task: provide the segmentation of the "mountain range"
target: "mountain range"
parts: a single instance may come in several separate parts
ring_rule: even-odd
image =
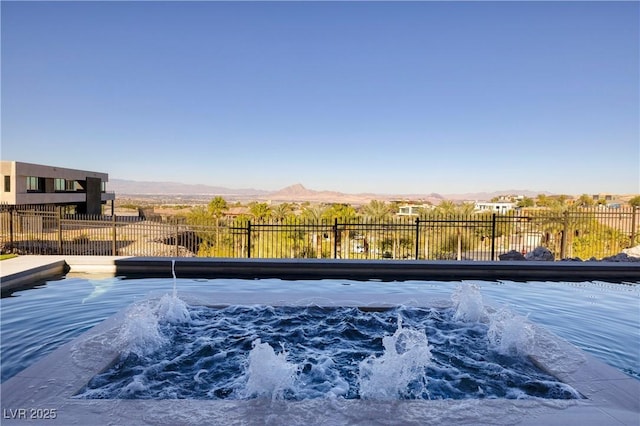
[[[542,193],[548,195],[552,194],[546,191],[517,190],[517,189],[499,191],[457,194],[441,194],[435,193],[413,194],[387,194],[365,193],[352,194],[333,191],[311,190],[298,183],[276,191],[269,191],[250,188],[235,189],[223,187],[199,184],[188,184],[172,182],[156,182],[115,179],[110,179],[108,186],[110,191],[114,191],[116,195],[131,196],[204,196],[213,197],[217,195],[236,200],[253,200],[260,201],[267,200],[285,202],[303,202],[350,203],[355,204],[368,202],[373,199],[388,200],[426,201],[437,204],[443,200],[468,200],[487,201],[497,196],[515,194],[534,197]]]

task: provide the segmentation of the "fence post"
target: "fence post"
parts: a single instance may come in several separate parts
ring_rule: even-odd
[[[420,223],[420,219],[416,218],[415,222],[416,226],[416,230],[415,247],[415,260],[418,260],[419,256],[419,245],[420,239],[419,241]]]
[[[338,235],[338,219],[334,217],[333,236],[333,258],[337,260],[337,255]]]
[[[568,211],[564,211],[563,214],[563,228],[561,238],[560,259],[564,259],[566,256],[567,235],[568,233]]]
[[[637,206],[633,206],[632,211],[631,233],[630,240],[630,247],[635,247],[636,230],[637,224],[636,219],[636,215],[639,209],[639,207]]]
[[[14,213],[15,209],[16,208],[12,207],[9,210],[9,223],[10,243],[10,249],[13,253],[14,245]]]
[[[58,247],[57,254],[62,256],[63,252],[63,245],[62,224],[62,207],[58,205],[57,209],[58,217]]]
[[[493,213],[492,216],[491,238],[491,261],[495,261],[495,246],[496,226],[496,213]]]
[[[113,233],[112,246],[112,256],[116,256],[117,254],[117,241],[116,228],[117,230],[116,221],[116,217],[115,212],[112,216],[112,224],[113,228],[112,233]]]
[[[250,219],[247,223],[247,258],[251,258],[251,222]]]
[[[175,225],[175,257],[179,257],[179,245],[178,241],[179,233],[179,224],[176,218]]]

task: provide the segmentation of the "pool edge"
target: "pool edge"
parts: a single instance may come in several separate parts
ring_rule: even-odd
[[[2,398],[3,424],[21,424],[30,419],[10,418],[25,409],[25,415],[42,413],[55,408],[56,419],[31,419],[34,423],[59,424],[96,424],[96,419],[104,418],[109,424],[189,424],[205,422],[209,424],[233,424],[251,422],[262,412],[290,424],[305,418],[305,411],[322,406],[326,409],[325,417],[306,419],[307,424],[325,424],[366,423],[374,414],[375,420],[388,424],[421,424],[445,421],[449,424],[469,424],[469,409],[476,413],[500,413],[505,421],[496,423],[531,425],[536,424],[637,425],[640,418],[640,382],[607,365],[543,328],[536,326],[536,347],[541,349],[531,355],[535,358],[544,357],[548,349],[567,351],[580,356],[576,364],[567,366],[561,359],[542,361],[543,366],[556,377],[573,387],[588,399],[582,400],[513,400],[493,399],[471,400],[407,401],[324,400],[287,402],[254,400],[248,401],[165,400],[83,400],[71,398],[95,375],[109,366],[118,354],[113,350],[105,350],[105,346],[126,316],[128,306],[0,385]]]

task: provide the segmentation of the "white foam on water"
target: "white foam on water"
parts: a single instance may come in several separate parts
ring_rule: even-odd
[[[159,321],[155,307],[150,303],[144,303],[142,304],[134,305],[127,313],[122,325],[115,340],[116,347],[126,356],[130,353],[134,353],[139,356],[147,355],[152,353],[168,341],[161,332],[159,328]]]
[[[439,370],[446,371],[446,376],[468,381],[477,388],[476,394],[482,397],[484,382],[454,368],[445,368],[437,360],[431,363],[433,349],[438,357],[439,352],[430,346],[425,330],[404,326],[402,315],[397,315],[397,328],[393,334],[382,337],[383,354],[372,354],[362,360],[362,355],[350,364],[358,369],[345,374],[351,383],[343,377],[335,354],[312,350],[292,363],[283,343],[279,353],[253,333],[252,349],[248,353],[245,348],[241,357],[247,356],[243,371],[225,384],[224,388],[236,398],[283,400],[293,397],[302,400],[317,398],[339,399],[345,397],[359,397],[366,400],[390,400],[432,398],[427,388],[427,382],[440,392],[441,388]],[[534,355],[534,328],[526,317],[517,315],[507,308],[496,311],[485,308],[478,285],[462,283],[450,297],[455,307],[454,320],[466,322],[455,326],[464,332],[452,335],[467,338],[464,331],[470,328],[485,330],[490,349],[506,356]],[[173,295],[165,294],[158,300],[133,305],[126,314],[125,320],[114,340],[125,357],[132,353],[141,357],[150,355],[169,342],[172,334],[164,324],[186,323],[191,326],[210,325],[200,319],[197,308],[191,314],[186,303],[178,298],[175,285]],[[141,393],[156,383],[153,371],[137,375],[119,392],[126,397]],[[190,374],[190,379],[206,388],[212,367],[208,365]],[[163,385],[160,395],[164,398],[177,398],[177,391]],[[578,394],[570,388],[559,386],[551,390],[560,396]],[[515,388],[507,391],[510,398],[526,398],[527,392]],[[216,365],[227,357],[227,351],[220,351],[210,357]],[[208,340],[225,338],[224,337],[198,337],[196,347],[208,344]],[[161,371],[168,360],[164,359],[147,369]],[[535,379],[531,387],[550,388],[549,383]],[[452,336],[437,334],[431,337],[437,349],[440,339]],[[220,398],[220,388],[211,388],[211,397]],[[427,374],[427,368],[434,374],[430,380]],[[441,398],[440,393],[436,393],[434,398]]]
[[[431,354],[426,334],[423,330],[418,330],[402,327],[402,317],[398,314],[398,328],[393,335],[383,337],[384,353],[379,357],[372,355],[360,362],[358,380],[361,399],[397,399],[408,397],[420,398],[426,388],[427,379],[425,370],[431,359]]]
[[[241,393],[248,398],[254,397],[269,398],[273,400],[283,400],[285,391],[293,389],[295,380],[299,369],[298,365],[287,361],[287,353],[283,347],[280,353],[276,354],[274,350],[267,342],[263,343],[259,338],[253,341],[253,347],[249,354],[248,363],[245,374],[247,381],[244,389]]]
[[[157,312],[159,320],[168,322],[173,324],[189,322],[191,319],[187,304],[175,295],[164,294],[160,299],[157,306]]]
[[[149,355],[168,342],[168,338],[163,335],[160,329],[160,324],[165,322],[174,324],[190,322],[191,318],[187,304],[177,296],[177,291],[175,269],[175,260],[172,259],[173,295],[164,294],[157,303],[151,302],[134,305],[128,312],[115,340],[116,346],[126,357],[129,353],[134,353],[139,356]]]
[[[469,284],[463,283],[457,287],[452,294],[451,298],[453,305],[456,310],[454,317],[455,320],[469,322],[482,322],[487,319],[487,315],[480,290],[480,287],[474,284]]]
[[[533,348],[535,333],[533,326],[526,317],[514,314],[509,308],[503,308],[490,315],[490,321],[487,336],[490,344],[496,352],[506,355],[515,355],[522,356],[530,354]]]
[[[314,364],[310,363],[309,371],[305,374],[300,374],[295,384],[295,395],[302,399],[323,398],[331,399],[346,396],[350,389],[349,382],[340,375],[340,367],[329,354],[319,354]]]

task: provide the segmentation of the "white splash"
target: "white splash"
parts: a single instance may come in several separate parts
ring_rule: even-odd
[[[173,280],[173,297],[176,298],[177,298],[177,279],[175,271],[175,259],[172,259],[171,264]]]
[[[175,270],[175,260],[172,260],[172,271],[174,282],[172,295],[164,294],[157,303],[148,302],[143,304],[135,305],[129,310],[116,339],[116,346],[125,356],[132,352],[139,356],[148,355],[167,343],[168,339],[162,334],[159,327],[161,323],[166,322],[174,324],[187,322],[192,320],[186,303],[177,297],[177,290]]]
[[[480,292],[480,288],[474,284],[461,284],[456,288],[452,294],[451,299],[456,310],[454,317],[455,320],[469,322],[479,322],[486,320],[487,316],[483,302],[482,296]]]
[[[248,364],[246,372],[247,381],[244,392],[246,397],[267,397],[273,400],[280,399],[284,399],[284,391],[293,389],[295,380],[299,369],[296,364],[288,362],[286,358],[288,354],[283,347],[280,353],[276,354],[273,348],[267,343],[262,343],[260,339],[256,339],[253,343],[253,349],[249,352]]]
[[[155,309],[150,302],[133,306],[127,313],[124,321],[115,340],[116,346],[125,356],[132,352],[139,356],[147,355],[153,352],[168,341],[162,334],[159,328],[159,319]]]
[[[506,355],[527,355],[531,353],[534,343],[534,329],[526,317],[520,316],[515,314],[507,308],[503,308],[490,316],[490,322],[487,334],[490,343],[497,352]]]
[[[187,304],[175,295],[171,296],[165,293],[160,299],[157,306],[157,312],[159,319],[173,324],[180,323],[184,323],[190,321],[191,319]]]
[[[172,297],[167,294],[163,295],[158,304],[157,310],[159,318],[164,321],[175,324],[178,323],[184,323],[190,321],[191,317],[186,303],[177,296],[177,280],[175,270],[175,260],[172,259],[173,291]]]
[[[370,356],[359,364],[359,375],[358,380],[360,391],[360,398],[365,399],[398,399],[407,395],[412,395],[417,398],[421,398],[422,393],[426,390],[427,379],[425,370],[431,359],[431,354],[426,334],[422,331],[402,327],[402,318],[398,314],[398,328],[392,336],[384,336],[383,341],[384,352],[380,357]],[[414,389],[408,389],[411,383],[418,387]]]

